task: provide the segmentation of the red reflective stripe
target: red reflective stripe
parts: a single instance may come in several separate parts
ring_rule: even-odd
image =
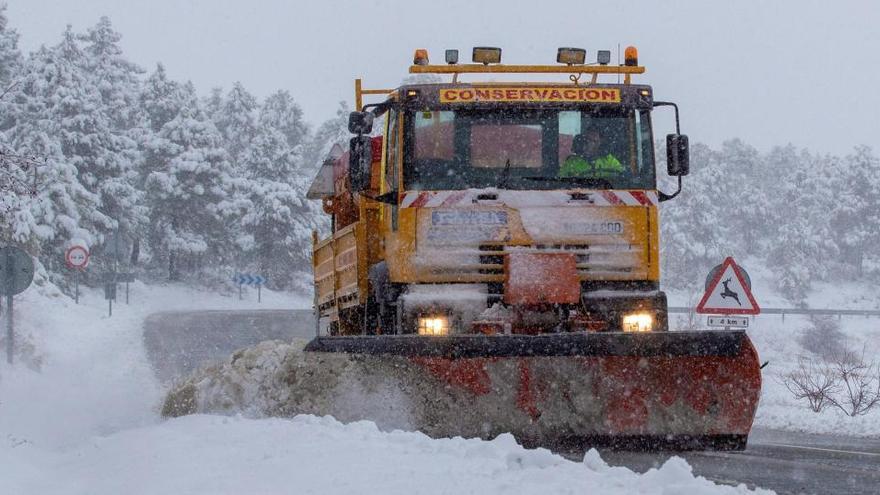
[[[409,206],[411,207],[421,207],[431,198],[431,193],[423,192],[419,193],[419,197]]]
[[[631,191],[630,194],[641,204],[647,206],[652,204],[651,200],[647,196],[644,192],[640,191]]]
[[[602,195],[610,204],[615,205],[621,205],[625,204],[614,192],[610,191],[602,191]]]
[[[466,191],[460,191],[451,195],[442,202],[440,206],[444,207],[453,205],[457,204],[460,199],[468,192]]]

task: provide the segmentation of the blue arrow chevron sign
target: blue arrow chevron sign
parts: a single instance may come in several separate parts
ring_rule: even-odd
[[[259,275],[247,274],[236,274],[232,279],[236,284],[241,285],[255,285],[259,286],[264,285],[266,281],[265,277]]]

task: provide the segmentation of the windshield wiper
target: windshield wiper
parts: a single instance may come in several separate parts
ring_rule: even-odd
[[[578,185],[593,187],[605,188],[609,189],[612,188],[612,183],[606,179],[591,177],[558,177],[536,176],[526,176],[522,179],[537,181],[554,182],[561,182]]]
[[[507,187],[507,183],[509,179],[511,163],[509,157],[506,161],[504,170],[501,178],[498,185],[499,189],[503,189]]]

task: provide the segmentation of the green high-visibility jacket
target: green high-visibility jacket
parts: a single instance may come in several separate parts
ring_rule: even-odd
[[[592,162],[578,155],[570,155],[561,167],[559,173],[560,177],[589,177],[604,178],[615,177],[624,172],[624,167],[616,157],[610,154],[596,158]]]

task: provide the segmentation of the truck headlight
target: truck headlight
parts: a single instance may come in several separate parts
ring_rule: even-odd
[[[652,331],[653,323],[653,316],[648,313],[632,313],[624,316],[622,323],[622,330],[625,332],[648,332]]]
[[[448,335],[449,331],[449,320],[447,316],[436,315],[436,316],[418,317],[418,335],[431,335],[435,336],[442,335]]]

